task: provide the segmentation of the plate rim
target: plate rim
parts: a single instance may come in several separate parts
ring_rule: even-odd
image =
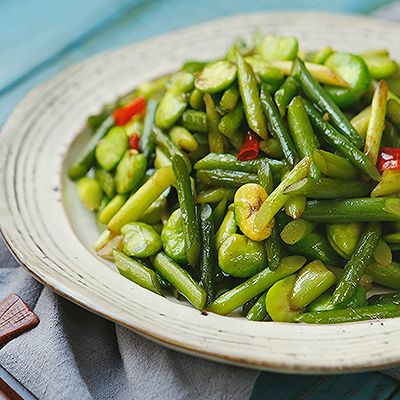
[[[294,372],[304,374],[310,374],[331,372],[336,373],[364,371],[390,367],[397,365],[400,361],[392,362],[377,362],[362,368],[342,367],[344,366],[313,369],[307,366],[303,368],[293,367],[286,363],[281,364],[265,360],[261,363],[256,363],[248,359],[227,356],[212,352],[208,352],[199,348],[195,349],[186,345],[161,336],[154,335],[128,324],[119,316],[104,312],[101,305],[97,307],[90,305],[91,301],[83,294],[74,295],[66,285],[60,284],[52,284],[44,280],[33,271],[31,266],[20,255],[17,244],[13,244],[11,233],[3,229],[3,224],[0,217],[0,233],[14,258],[38,281],[56,293],[94,313],[119,324],[139,334],[165,346],[194,355],[201,356],[213,360],[251,368],[270,370],[288,373]],[[326,18],[338,17],[361,22],[375,21],[378,25],[384,23],[389,29],[394,28],[400,32],[400,25],[395,23],[368,16],[351,15],[343,13],[331,13],[299,11],[282,12],[278,11],[269,11],[254,13],[241,13],[226,17],[210,20],[176,30],[141,41],[108,50],[103,51],[81,61],[70,65],[53,75],[44,82],[30,90],[18,103],[0,128],[0,135],[5,130],[14,117],[18,115],[18,110],[29,103],[30,96],[34,96],[44,89],[48,83],[70,73],[76,67],[91,63],[105,55],[124,50],[136,44],[143,45],[166,37],[173,36],[192,29],[197,29],[216,22],[225,22],[240,17],[262,16],[266,18],[272,15],[303,15]],[[80,132],[76,132],[74,140]]]

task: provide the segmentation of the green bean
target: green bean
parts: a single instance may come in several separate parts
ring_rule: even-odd
[[[231,312],[245,303],[254,297],[270,288],[275,282],[286,277],[295,272],[303,266],[306,260],[304,257],[299,256],[283,257],[277,269],[274,272],[267,268],[250,278],[238,286],[226,292],[216,299],[208,308],[209,311],[214,312],[218,314],[225,315]]]
[[[266,310],[265,303],[266,293],[265,293],[260,296],[260,297],[250,309],[245,317],[249,320],[254,321],[264,321],[268,314]]]
[[[396,221],[400,219],[400,199],[388,198],[359,198],[357,199],[333,200],[311,200],[307,202],[306,209],[303,214],[303,218],[310,221],[318,223],[354,222],[385,221]]]
[[[186,154],[174,144],[170,138],[160,130],[156,126],[153,130],[153,138],[156,145],[160,147],[165,154],[171,159],[174,155],[178,155],[183,158],[190,171],[191,167],[191,164]]]
[[[225,187],[237,188],[247,183],[258,183],[258,176],[255,174],[251,174],[246,172],[227,170],[214,169],[216,170],[198,170],[196,176],[198,181],[210,186]]]
[[[332,153],[322,150],[314,150],[313,155],[313,159],[318,168],[320,169],[323,174],[331,178],[349,180],[356,180],[358,175],[357,169],[346,159],[342,157]]]
[[[215,281],[216,277],[216,268],[217,264],[214,243],[214,224],[211,206],[204,204],[200,206],[200,225],[202,248],[201,246],[200,267],[200,279],[203,287],[207,294],[207,304],[211,303],[214,299],[216,292],[216,285]]]
[[[265,159],[261,159],[259,164],[258,171],[258,178],[260,185],[264,188],[267,193],[271,193],[273,190],[273,179],[271,169],[269,164],[267,160]]]
[[[155,272],[149,268],[145,266],[140,262],[127,256],[119,251],[113,251],[113,255],[114,261],[118,270],[121,275],[139,285],[153,292],[158,294],[162,294],[162,290],[160,285],[157,279]]]
[[[219,201],[217,205],[214,209],[212,213],[214,215],[212,215],[214,223],[214,229],[217,230],[221,224],[223,220],[226,213],[228,199],[225,197]]]
[[[245,132],[246,131],[238,129],[230,138],[229,136],[228,141],[234,151],[239,152],[243,144],[245,136]]]
[[[400,148],[400,135],[398,131],[390,121],[386,120],[385,123],[385,128],[383,134],[382,141],[382,145],[388,147]]]
[[[265,140],[260,141],[259,146],[261,151],[262,151],[269,157],[275,158],[276,159],[280,159],[284,158],[284,154],[281,146],[279,141],[276,138],[272,137]]]
[[[375,305],[356,308],[351,308],[334,310],[311,313],[305,313],[300,315],[296,318],[296,322],[313,323],[325,324],[332,323],[341,323],[377,319],[391,318],[400,316],[400,306],[388,304],[386,305]]]
[[[358,242],[361,236],[363,228],[363,224],[354,222],[355,223],[340,223],[328,224],[326,228],[328,240],[333,249],[342,257],[348,260],[354,252],[356,248]]]
[[[391,195],[396,193],[400,191],[400,170],[387,170],[382,173],[382,179],[377,186],[373,189],[371,193],[371,197],[379,197]]]
[[[155,119],[155,114],[157,109],[158,103],[155,99],[151,99],[147,103],[146,108],[146,112],[143,129],[143,133],[141,137],[139,142],[139,146],[141,151],[145,156],[149,164],[153,156],[154,152],[154,145],[152,137],[152,132]]]
[[[331,119],[344,138],[358,148],[363,147],[363,142],[355,129],[346,118],[343,113],[317,81],[310,73],[302,61],[298,57],[293,64],[292,74],[298,79],[305,94],[323,110],[328,113]]]
[[[267,130],[265,118],[261,106],[256,78],[250,65],[244,61],[241,55],[237,53],[237,69],[239,89],[248,125],[257,134],[264,139],[267,137]]]
[[[396,233],[387,234],[383,236],[383,238],[386,242],[391,243],[400,243],[400,232],[396,232]]]
[[[172,165],[171,159],[165,153],[161,148],[157,146],[155,149],[155,153],[154,166],[156,169],[159,169],[166,166]]]
[[[190,109],[183,112],[182,117],[182,125],[190,131],[205,133],[209,132],[208,131],[207,124],[207,117],[205,111],[190,110]]]
[[[288,76],[277,92],[275,93],[274,98],[275,102],[282,117],[286,114],[287,107],[288,105],[296,95],[298,91],[298,85],[294,77]]]
[[[194,169],[199,170],[209,170],[218,169],[229,170],[252,173],[257,173],[259,167],[260,159],[256,159],[247,161],[239,161],[234,155],[230,154],[220,154],[210,153],[194,165]],[[263,158],[263,160],[267,160],[271,168],[272,172],[279,172],[286,164],[285,162],[278,160]]]
[[[196,151],[198,147],[198,143],[194,137],[186,128],[179,126],[174,126],[169,133],[170,138],[175,145],[184,150],[189,152]]]
[[[98,209],[101,203],[102,197],[102,191],[100,185],[97,180],[88,177],[84,177],[79,179],[77,183],[77,188],[78,196],[81,202],[85,208],[91,211],[94,211]]]
[[[252,68],[255,74],[259,81],[263,82],[271,93],[275,93],[284,80],[284,75],[279,69],[272,67],[269,63],[264,60],[258,55],[253,55],[245,58],[245,62],[247,62]]]
[[[338,307],[330,304],[331,297],[334,290],[329,290],[325,292],[311,303],[308,306],[308,310],[311,312],[317,312],[343,308],[355,308],[364,307],[368,305],[366,298],[366,288],[360,285],[356,289],[354,295],[346,302],[341,306],[343,307]]]
[[[389,266],[392,262],[392,252],[389,246],[384,240],[380,240],[377,245],[373,254],[373,257],[375,261],[379,264],[383,266]]]
[[[371,160],[375,165],[378,158],[381,140],[385,124],[386,108],[388,92],[388,88],[385,81],[380,81],[375,91],[372,102],[370,118],[365,140],[364,152]]]
[[[296,311],[305,307],[336,283],[336,278],[334,274],[326,268],[320,260],[315,260],[301,269],[297,275],[292,291],[292,295],[289,302],[292,309]]]
[[[115,183],[113,175],[109,172],[103,169],[99,168],[97,168],[95,172],[95,177],[99,184],[102,190],[109,199],[110,199],[114,196],[115,192]]]
[[[196,88],[195,88],[190,95],[189,100],[189,106],[195,110],[201,111],[205,109],[204,108],[203,94],[201,91]]]
[[[168,290],[171,291],[176,290],[171,284],[170,282],[163,277],[160,273],[156,271],[156,278],[158,282],[162,289]]]
[[[396,128],[400,128],[400,98],[390,91],[388,92],[387,111],[387,115],[390,120],[394,125]]]
[[[271,271],[275,271],[278,267],[281,259],[281,244],[279,235],[277,231],[277,227],[275,225],[272,229],[270,236],[266,239],[265,246],[267,257],[268,262],[268,266]]]
[[[191,277],[187,271],[171,260],[168,256],[161,252],[153,259],[153,264],[157,271],[173,285],[178,291],[181,294],[196,308],[200,310],[204,308],[207,299],[207,295],[203,288]]]
[[[301,219],[296,219],[298,220],[293,220],[288,223],[283,229],[280,235],[281,239],[287,244],[292,245],[298,242],[303,239],[312,232],[315,228],[315,224],[309,222]]]
[[[196,198],[196,202],[201,204],[206,203],[217,203],[221,201],[221,200],[225,198],[229,200],[232,200],[234,195],[234,189],[226,188],[212,188],[214,189],[205,190],[197,194]]]
[[[150,225],[155,225],[159,223],[163,219],[163,215],[167,207],[167,197],[170,191],[168,188],[156,201],[151,204],[141,216],[140,221]]]
[[[165,252],[173,261],[184,264],[187,263],[186,252],[185,234],[181,212],[181,208],[177,208],[169,217],[162,230],[161,234],[161,238]]]
[[[208,138],[206,135],[199,133],[194,133],[193,136],[197,142],[198,143],[198,147],[196,151],[189,153],[189,158],[192,163],[196,163],[199,160],[206,156],[209,152]]]
[[[135,150],[127,150],[125,154],[121,160],[118,164],[116,170],[115,181],[117,193],[121,194],[130,192],[134,190],[138,187],[141,182],[146,170],[146,158],[144,154],[139,153]]]
[[[167,129],[173,126],[175,122],[179,119],[186,108],[188,102],[186,93],[192,90],[194,79],[192,74],[187,72],[180,72],[170,79],[170,85],[165,92],[158,105],[155,116],[155,122],[158,127],[162,129]]]
[[[242,305],[241,312],[242,315],[245,316],[247,315],[250,310],[258,300],[261,296],[258,295],[251,299],[249,301]]]
[[[303,213],[305,209],[306,204],[306,200],[305,196],[301,195],[290,195],[284,205],[285,213],[289,216],[294,219],[296,219],[300,218]]]
[[[285,124],[280,114],[278,109],[271,96],[266,89],[262,84],[260,97],[261,105],[267,118],[271,125],[276,137],[279,141],[287,162],[292,166],[296,163],[298,156],[292,140],[289,134]]]
[[[189,264],[194,267],[197,263],[200,251],[200,237],[199,226],[195,202],[191,184],[189,172],[183,158],[176,154],[172,157],[173,168],[176,178],[176,184],[178,193],[178,197],[182,215],[184,227],[187,259]]]
[[[332,54],[334,53],[333,49],[330,47],[324,47],[316,52],[313,56],[311,61],[314,63],[319,64],[323,64],[326,59]]]
[[[303,178],[303,179],[292,184],[285,189],[284,194],[295,196],[301,195],[309,198],[320,199],[349,198],[356,197],[362,197],[368,195],[372,186],[368,183],[353,181],[345,181],[328,178],[322,178],[318,179],[310,178]]]
[[[220,112],[220,114],[224,114],[228,113],[232,111],[236,108],[240,96],[239,91],[236,84],[232,84],[229,88],[225,90],[222,96],[218,106],[218,112]]]
[[[328,265],[337,265],[340,261],[338,256],[331,247],[328,241],[325,236],[318,232],[314,231],[299,241],[292,245],[287,245],[286,248],[290,253],[303,255],[309,259],[318,259]]]
[[[236,68],[235,64],[225,60],[221,60],[206,64],[203,69],[197,77],[195,81],[195,87],[199,90],[204,93],[217,93],[229,87],[236,78]]]
[[[375,283],[388,287],[392,289],[400,289],[400,264],[396,262],[392,262],[389,266],[383,266],[379,264],[374,261],[372,261],[369,265],[366,272],[372,278]]]
[[[288,123],[295,145],[300,157],[311,156],[310,173],[310,178],[319,178],[320,174],[320,171],[312,158],[314,150],[319,148],[319,144],[316,138],[302,101],[301,97],[297,96],[289,103],[288,112]]]
[[[108,223],[108,228],[113,232],[118,233],[123,225],[130,222],[137,221],[145,210],[170,186],[177,182],[171,166],[167,166],[159,169],[151,176],[149,180],[142,185],[115,214]]]
[[[162,246],[161,238],[154,228],[142,222],[135,222],[124,225],[121,229],[121,233],[123,236],[123,245],[124,243],[123,251],[126,255],[141,258],[151,256],[159,252]]]
[[[346,81],[337,73],[332,69],[324,65],[317,64],[309,62],[305,62],[305,66],[307,70],[316,81],[322,84],[332,85],[337,87],[346,88],[351,85]],[[286,75],[294,75],[292,74],[294,62],[290,61],[275,61],[270,64]],[[298,80],[298,78],[295,79]]]
[[[235,217],[235,209],[232,203],[228,208],[224,218],[217,231],[215,237],[215,246],[218,251],[222,244],[226,239],[237,231],[237,225]]]
[[[244,113],[242,105],[238,104],[234,109],[223,116],[220,121],[218,125],[219,131],[227,137],[230,138],[234,135],[241,125],[244,118]]]
[[[112,116],[105,119],[97,130],[93,134],[88,142],[85,146],[78,161],[71,166],[68,170],[68,175],[70,179],[75,180],[80,178],[84,176],[95,163],[95,151],[97,143],[110,129],[114,125],[114,121]]]
[[[255,228],[261,231],[266,227],[275,215],[282,207],[289,197],[283,193],[286,187],[298,180],[303,178],[309,173],[310,157],[305,157],[289,172],[278,186],[268,197],[259,210],[254,222]]]
[[[371,114],[371,106],[369,106],[364,109],[358,114],[352,118],[350,122],[357,131],[360,136],[361,136],[364,140],[368,129],[369,122]]]
[[[351,161],[352,164],[367,174],[373,179],[378,181],[382,178],[372,161],[357,148],[347,139],[332,127],[329,123],[325,121],[314,107],[308,102],[304,100],[304,105],[307,112],[313,125],[323,138]]]
[[[368,300],[368,304],[371,305],[376,305],[393,304],[400,305],[400,292],[393,292],[395,293],[390,293],[378,295],[371,296]]]
[[[104,169],[108,171],[113,170],[123,156],[128,147],[128,138],[123,127],[116,126],[116,127],[111,128],[108,132],[102,139],[98,141],[95,152],[96,159],[98,164]]]
[[[104,224],[108,224],[108,223],[111,219],[124,204],[129,196],[126,194],[118,194],[112,198],[99,214],[98,219],[100,223]]]
[[[373,256],[373,253],[379,241],[381,233],[381,228],[379,224],[371,222],[367,224],[365,228],[354,252],[344,268],[344,271],[332,296],[331,305],[340,304],[350,299],[354,292],[359,282],[361,277],[366,271]]]
[[[204,94],[204,100],[206,107],[206,111],[208,131],[208,137],[210,152],[217,153],[223,153],[224,149],[222,137],[220,132],[218,128],[219,120],[219,116],[216,110],[214,102],[210,94]]]

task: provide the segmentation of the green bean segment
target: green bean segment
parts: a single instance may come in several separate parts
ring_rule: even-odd
[[[222,315],[226,315],[242,305],[254,297],[270,288],[277,281],[286,277],[295,272],[303,266],[306,260],[304,257],[298,256],[289,256],[282,259],[277,269],[274,272],[267,268],[250,278],[248,280],[217,298],[208,308],[208,310]]]
[[[162,252],[157,254],[153,260],[153,264],[157,271],[166,279],[197,309],[202,310],[206,303],[207,295],[203,288],[191,277],[189,273],[173,261]]]
[[[122,253],[118,251],[114,251],[113,254],[114,261],[118,269],[119,273],[125,277],[141,286],[158,294],[162,294],[162,290],[160,285],[157,279],[155,272],[138,261],[129,257]]]

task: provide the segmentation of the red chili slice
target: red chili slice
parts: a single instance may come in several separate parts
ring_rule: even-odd
[[[139,150],[139,137],[135,132],[134,134],[130,136],[129,141],[129,145],[130,149],[137,150]]]
[[[237,155],[238,160],[243,161],[251,160],[257,158],[259,151],[259,141],[258,137],[255,133],[251,132],[248,132],[244,140],[244,142],[242,146],[239,151],[238,156]]]
[[[139,97],[122,107],[117,109],[113,113],[113,117],[115,124],[119,126],[123,126],[127,124],[131,119],[131,118],[137,114],[143,113],[145,109],[146,105],[146,101],[143,96],[139,96]]]
[[[384,171],[385,170],[395,170],[400,169],[400,148],[381,147],[377,163],[378,168],[380,172]]]

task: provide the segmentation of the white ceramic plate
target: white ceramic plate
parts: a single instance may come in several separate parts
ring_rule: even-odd
[[[33,91],[18,105],[1,131],[0,164],[0,211],[1,231],[15,256],[37,279],[61,295],[90,310],[169,347],[216,360],[264,369],[305,373],[339,372],[372,369],[400,363],[400,319],[325,326],[249,322],[243,319],[212,315],[205,316],[183,303],[176,303],[145,290],[122,277],[94,255],[90,246],[97,234],[93,216],[80,206],[72,183],[67,180],[65,171],[87,138],[82,136],[75,139],[88,115],[99,111],[102,105],[133,88],[142,81],[159,76],[176,68],[186,59],[207,59],[222,55],[233,38],[240,36],[249,38],[255,29],[297,36],[305,49],[315,49],[329,44],[338,49],[353,51],[385,47],[400,61],[400,26],[368,18],[337,15],[290,13],[260,13],[233,17],[211,22],[102,54],[69,68]]]

